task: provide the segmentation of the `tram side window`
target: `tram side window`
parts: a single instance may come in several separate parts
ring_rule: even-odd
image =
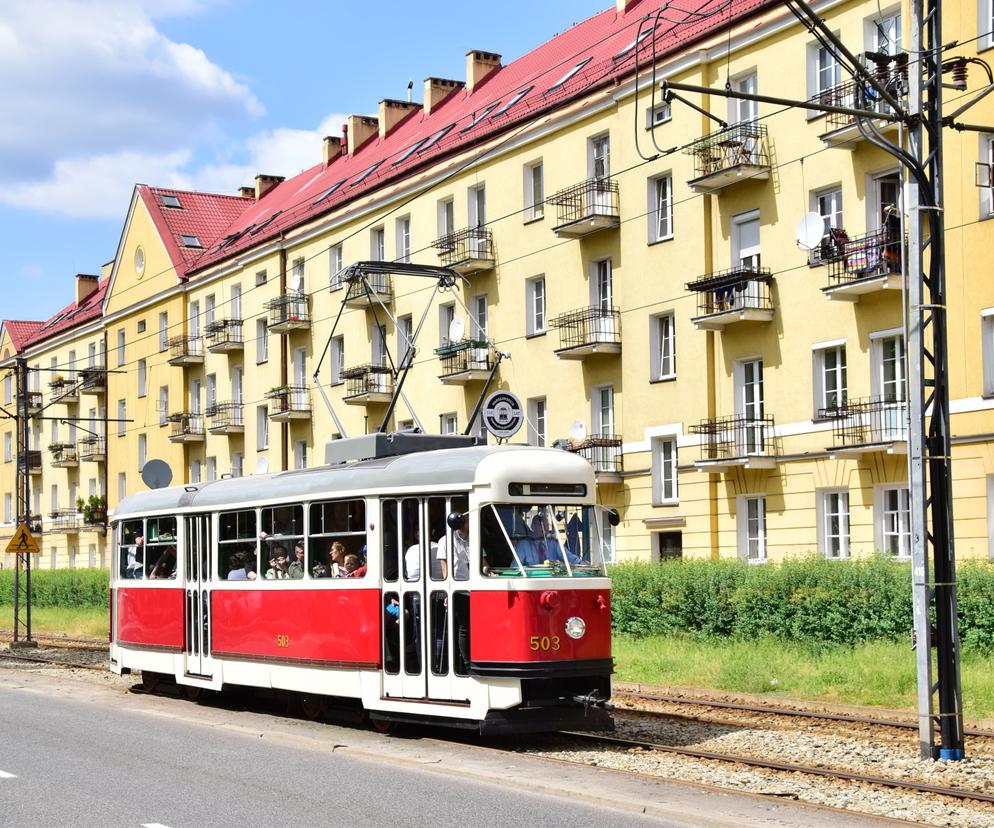
[[[346,500],[311,503],[308,545],[308,565],[313,577],[364,577],[366,572],[367,540],[365,528],[365,501],[361,499]]]
[[[420,545],[421,536],[420,515],[420,501],[415,498],[406,498],[401,503],[401,530],[400,535],[401,547],[404,551],[404,577],[406,581],[417,581],[420,577],[421,556]]]
[[[218,571],[223,580],[254,580],[258,571],[257,560],[257,543],[256,512],[252,509],[243,511],[220,513],[219,518],[218,549],[219,562]]]
[[[130,579],[141,579],[144,574],[144,561],[145,557],[144,540],[144,521],[139,519],[123,521],[121,527],[121,533],[119,541],[119,573],[121,578]]]
[[[393,582],[397,580],[399,572],[399,542],[397,530],[398,522],[398,502],[393,499],[383,500],[381,505],[382,509],[381,531],[382,545],[382,572],[384,581]]]
[[[144,563],[147,577],[151,579],[172,579],[176,577],[177,555],[177,519],[173,516],[168,517],[148,518],[146,522]]]
[[[303,507],[300,503],[273,507],[266,507],[261,510],[261,549],[263,578],[267,580],[277,580],[291,577],[290,566],[296,559],[296,547],[304,541]],[[299,567],[294,567],[294,577],[301,577],[296,574]]]

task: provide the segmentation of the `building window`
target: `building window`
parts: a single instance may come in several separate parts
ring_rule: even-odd
[[[809,44],[809,77],[810,97],[818,96],[840,85],[841,81],[841,68],[833,53],[824,46],[819,44]]]
[[[201,462],[198,460],[192,460],[190,464],[190,482],[193,484],[198,484],[202,481]]]
[[[544,167],[542,162],[538,161],[524,166],[524,218],[526,222],[544,218]]]
[[[206,481],[211,482],[217,480],[217,462],[216,457],[212,456],[206,458]]]
[[[980,217],[987,217],[994,216],[994,135],[982,134],[978,137],[980,142],[979,151],[979,159],[976,172],[976,181],[980,195]]]
[[[450,344],[450,332],[452,324],[455,318],[455,303],[446,303],[439,305],[439,347],[445,347]]]
[[[978,25],[977,30],[979,35],[978,44],[978,50],[994,47],[994,0],[978,0]]]
[[[11,493],[4,493],[4,519],[5,523],[13,523],[13,499]]]
[[[147,435],[143,433],[138,435],[138,470],[140,473],[147,461]]]
[[[650,361],[650,381],[656,381],[672,379],[676,377],[675,346],[675,317],[673,312],[668,312],[650,317],[650,342],[651,346]]]
[[[256,446],[259,451],[268,449],[268,409],[266,405],[258,405],[257,410],[256,422],[257,438]]]
[[[304,440],[299,440],[294,443],[294,469],[307,469],[307,442]]]
[[[594,434],[609,436],[615,434],[614,399],[614,391],[613,386],[604,386],[592,389],[592,421]]]
[[[732,217],[731,250],[731,268],[743,268],[758,271],[761,265],[760,244],[760,221],[758,211],[751,212],[738,215]]]
[[[262,270],[255,273],[255,285],[260,286],[266,284],[267,280],[267,270]]]
[[[443,237],[452,234],[455,229],[454,206],[454,198],[448,198],[439,200],[437,204],[438,236]]]
[[[386,261],[385,238],[385,231],[383,227],[378,227],[370,230],[370,256],[373,261]]]
[[[489,333],[489,308],[488,297],[485,293],[473,297],[471,305],[472,318],[471,321],[471,334],[473,338],[478,341],[482,341],[488,339]]]
[[[528,443],[534,446],[545,447],[547,443],[547,402],[545,397],[529,399],[527,403],[528,419]]]
[[[3,442],[4,446],[4,462],[12,462],[12,455],[13,451],[12,446],[13,441],[11,432],[5,433]]]
[[[821,245],[810,252],[809,262],[818,263],[830,257],[834,253],[830,233],[832,229],[840,229],[844,227],[843,220],[842,193],[841,187],[837,185],[830,188],[811,192],[811,208],[821,216],[823,221],[823,236]]]
[[[236,478],[241,477],[243,473],[243,455],[239,452],[233,452],[231,455],[231,477]]]
[[[728,98],[728,108],[729,122],[733,124],[750,123],[756,121],[758,117],[758,102],[753,100]],[[758,91],[758,79],[755,71],[735,78],[731,81],[732,91],[752,95],[756,95]]]
[[[345,368],[344,359],[344,335],[333,337],[331,344],[331,380],[332,384],[340,384],[344,382],[344,372]]]
[[[610,142],[609,135],[605,134],[588,139],[588,177],[598,180],[603,180],[610,177]]]
[[[814,409],[816,419],[821,410],[841,407],[847,400],[847,373],[846,348],[844,343],[835,343],[828,345],[817,346],[813,350],[813,369]]]
[[[674,436],[652,438],[652,481],[653,505],[667,505],[677,503],[679,499],[678,490],[678,457],[677,442]]]
[[[910,557],[911,552],[910,539],[910,512],[909,491],[906,486],[891,486],[878,489],[878,534],[881,551],[892,557],[901,559]]]
[[[400,262],[409,262],[411,253],[411,220],[410,216],[405,216],[397,219],[395,225],[397,253],[396,260]]]
[[[885,16],[875,15],[865,21],[866,36],[865,40],[868,51],[894,56],[900,53],[902,48],[902,29],[901,14],[897,12]],[[989,31],[989,28],[981,31]]]
[[[117,330],[117,366],[120,367],[124,365],[126,361],[126,334],[124,328]]]
[[[905,351],[903,334],[881,336],[871,341],[871,354],[874,362],[873,371],[873,395],[879,397],[885,402],[902,402],[907,399]]]
[[[532,277],[526,281],[526,333],[530,336],[545,333],[547,324],[546,313],[546,301],[545,280],[544,276]]]
[[[164,353],[168,348],[168,313],[165,312],[160,313],[158,318],[159,324],[159,351]]]
[[[759,495],[742,495],[737,498],[737,525],[739,540],[739,553],[742,558],[751,563],[761,563],[767,561],[767,537],[765,496]]]
[[[268,342],[267,319],[256,319],[256,361],[258,365],[268,361]]]
[[[671,238],[673,234],[672,195],[672,178],[669,174],[648,179],[648,218],[649,242],[652,243]]]
[[[413,319],[412,315],[397,316],[396,331],[397,342],[396,351],[398,359],[398,365],[402,365],[407,358],[412,345],[413,331]]]
[[[3,386],[4,390],[4,403],[9,406],[12,402],[13,379],[12,375],[8,373],[4,378]]]
[[[161,386],[159,389],[159,422],[160,426],[166,425],[170,413],[169,410],[169,391],[168,386]]]
[[[458,426],[457,415],[454,413],[450,413],[440,415],[440,430],[443,435],[453,435],[458,433]]]
[[[138,360],[137,367],[137,397],[145,397],[147,394],[147,362],[145,358]]]
[[[341,272],[343,268],[343,246],[340,244],[329,247],[329,271],[330,269],[329,277],[330,289],[333,291],[342,287],[343,283],[341,277]]]
[[[469,227],[483,227],[486,223],[486,189],[484,183],[476,186],[469,188],[467,192],[468,206]]]
[[[127,405],[126,400],[123,399],[118,401],[117,416],[118,414],[117,432],[118,436],[125,436],[127,429],[127,423],[125,422],[127,418]]]
[[[850,557],[850,526],[849,495],[847,490],[821,490],[817,493],[818,499],[818,552],[825,557],[831,559],[845,559]]]
[[[672,111],[671,104],[667,102],[662,102],[649,109],[646,110],[646,128],[648,129],[662,124],[671,120],[672,116]]]
[[[994,308],[989,308],[981,311],[981,334],[983,381],[983,396],[988,397],[994,396]]]
[[[123,500],[127,494],[127,476],[125,472],[118,472],[118,501]]]

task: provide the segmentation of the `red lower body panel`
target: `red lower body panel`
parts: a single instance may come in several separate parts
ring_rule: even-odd
[[[182,651],[184,643],[184,592],[182,588],[161,588],[119,587],[113,590],[116,598],[117,642],[123,644],[134,644],[148,648]]]

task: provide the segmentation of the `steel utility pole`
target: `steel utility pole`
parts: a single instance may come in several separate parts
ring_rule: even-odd
[[[17,438],[18,525],[30,525],[31,510],[30,491],[29,413],[28,368],[26,360],[22,357],[16,360],[16,394],[15,419]],[[14,629],[12,647],[30,647],[37,645],[32,638],[31,615],[31,552],[16,552],[14,587]],[[22,628],[26,634],[21,637]]]

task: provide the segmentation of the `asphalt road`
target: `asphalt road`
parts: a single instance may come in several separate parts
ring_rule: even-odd
[[[179,698],[130,694],[128,681],[100,674],[76,675],[6,669],[0,671],[0,826],[145,826],[149,827],[226,826],[493,826],[784,825],[839,826],[857,822],[826,812],[655,782],[631,781],[624,775],[492,752],[432,739],[386,737],[361,729],[294,720],[264,712],[194,704]]]

